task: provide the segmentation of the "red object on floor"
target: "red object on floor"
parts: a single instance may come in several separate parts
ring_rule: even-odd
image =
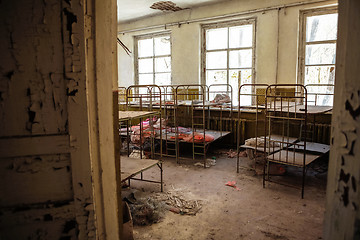
[[[224,185],[232,187],[239,191],[240,190],[236,185],[236,181],[229,181]]]

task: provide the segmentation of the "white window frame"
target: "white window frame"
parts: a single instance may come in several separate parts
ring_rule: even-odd
[[[229,67],[229,54],[231,50],[239,50],[252,49],[252,67],[251,65],[252,74],[251,83],[255,83],[256,81],[255,61],[256,51],[256,17],[248,18],[247,19],[230,21],[208,24],[201,24],[202,30],[202,38],[201,59],[202,57],[201,64],[201,84],[206,85],[206,53],[208,52],[227,51],[227,65],[226,69],[217,69],[220,70],[227,70],[227,85],[230,81],[230,76],[229,72],[233,69]],[[227,28],[236,26],[247,25],[251,24],[253,25],[253,30],[252,47],[233,48],[229,48],[229,35],[228,36],[228,41],[226,49],[206,50],[206,30],[220,28]],[[234,68],[237,69],[250,69],[248,68]],[[241,86],[241,83],[238,83],[239,87]],[[238,91],[238,89],[234,89],[234,91]],[[210,69],[213,70],[218,70],[216,69]],[[228,33],[229,34],[229,30]]]
[[[135,43],[134,50],[134,63],[135,81],[134,81],[136,85],[139,85],[139,67],[138,60],[141,59],[153,59],[153,72],[152,70],[153,83],[151,83],[155,85],[155,74],[158,73],[164,73],[162,72],[156,72],[155,69],[155,60],[156,58],[165,57],[170,57],[171,61],[171,65],[172,65],[172,43],[171,32],[167,32],[155,33],[137,36],[134,36],[134,45]],[[153,40],[153,52],[152,56],[148,57],[138,57],[138,50],[139,52],[138,45],[138,41],[140,40],[149,39],[153,39],[157,37],[161,37],[164,36],[169,36],[170,38],[170,54],[168,55],[163,55],[155,56],[155,44]],[[172,85],[172,66],[171,66],[171,70],[169,73],[171,74],[171,78],[170,82]]]
[[[312,45],[328,43],[337,43],[337,39],[335,40],[315,41],[308,44],[306,42],[306,21],[307,17],[337,13],[338,13],[337,5],[333,7],[330,7],[317,9],[313,9],[300,11],[300,23],[299,40],[298,63],[298,76],[297,80],[298,84],[305,84],[305,69],[307,65],[305,64],[306,52],[306,46],[308,45]],[[334,66],[335,68],[336,63],[335,61],[335,64],[328,64],[308,65],[311,66]]]

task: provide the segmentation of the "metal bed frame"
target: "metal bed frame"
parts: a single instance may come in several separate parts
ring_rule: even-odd
[[[175,95],[176,85],[163,85],[159,87],[161,87],[163,91],[162,90],[163,108],[163,115],[166,120],[167,124],[170,128],[175,128],[176,124],[175,119]],[[169,157],[176,157],[176,142],[171,139],[172,135],[168,134],[167,128],[163,134],[164,146],[164,151],[163,155]]]
[[[306,169],[309,163],[310,163],[320,156],[317,155],[306,153],[307,137],[307,125],[308,117],[307,94],[307,90],[304,85],[296,84],[276,84],[274,85],[269,85],[266,90],[265,107],[265,137],[264,152],[266,156],[266,165],[264,165],[263,183],[263,187],[265,187],[265,182],[267,181],[294,187],[296,186],[277,181],[271,180],[269,174],[269,167],[271,162],[286,165],[294,166],[302,168],[301,198],[304,198],[304,192]],[[280,134],[280,139],[273,139],[272,137],[273,133]],[[293,137],[297,138],[297,141],[289,141]],[[280,148],[280,150],[274,151],[276,147]],[[289,91],[291,89],[295,89],[295,92]],[[282,91],[278,91],[281,87]],[[280,107],[276,105],[280,103]]]
[[[157,85],[132,85],[126,89],[126,100],[125,111],[119,111],[119,126],[121,127],[122,123],[125,123],[126,127],[127,154],[129,157],[129,139],[130,141],[129,126],[132,126],[133,121],[139,121],[140,159],[121,156],[121,163],[122,169],[121,176],[122,182],[128,181],[130,187],[130,180],[136,180],[161,184],[161,191],[163,191],[163,177],[162,154],[162,124],[161,111],[162,107],[161,90]],[[151,159],[143,159],[143,133],[144,129],[143,122],[144,118],[149,118],[150,139],[151,145]],[[153,167],[157,165],[160,170],[160,181],[147,180],[143,178],[143,172]],[[155,141],[156,133],[153,127],[153,119],[156,115],[160,121],[160,132],[159,136],[160,140],[160,150],[158,154],[155,151]],[[153,102],[157,101],[159,106],[158,110],[153,109]],[[159,155],[159,159],[154,160],[155,155]],[[140,173],[140,178],[134,178],[134,177]],[[135,101],[136,107],[132,105]],[[134,108],[137,110],[132,110]]]
[[[195,155],[202,155],[204,162],[204,169],[206,166],[206,144],[205,140],[206,128],[206,112],[205,105],[207,94],[206,87],[203,85],[197,85],[178,85],[175,90],[175,130],[176,132],[175,143],[176,141],[175,148],[177,162],[180,163],[180,153],[179,126],[184,125],[185,127],[186,123],[181,125],[179,118],[180,106],[180,100],[191,100],[191,105],[187,106],[188,110],[191,115],[191,127],[193,135],[192,147],[193,159],[195,159]],[[199,129],[201,129],[203,135],[204,141],[201,143],[195,143],[194,138],[194,133]],[[201,114],[200,116],[195,116],[195,110],[194,100],[201,105],[196,105],[197,110],[200,110]],[[203,151],[201,152],[197,152],[197,148]],[[194,89],[197,90],[199,91],[194,91]]]
[[[255,170],[258,159],[258,152],[263,153],[263,147],[258,147],[258,142],[261,136],[264,136],[265,130],[265,91],[269,84],[244,84],[239,87],[238,94],[238,113],[237,120],[238,118],[237,133],[237,174],[240,168]],[[241,139],[245,139],[244,135],[242,138],[241,137],[242,130],[241,132],[240,128],[245,126],[244,122],[249,122],[243,120],[242,117],[244,110],[251,110],[255,112],[255,126],[254,133],[255,143],[255,147],[250,147],[242,144],[242,140]],[[241,147],[242,148],[250,149],[254,152],[252,157],[249,156],[249,159],[253,160],[254,167],[248,167],[240,166],[240,159],[239,155]],[[251,105],[242,105],[241,98],[247,96],[251,98]],[[251,88],[250,93],[243,93],[243,88]],[[259,91],[263,89],[263,92]]]
[[[125,110],[126,104],[126,94],[127,90],[126,87],[118,87],[118,91],[117,89],[118,95],[118,101],[119,109],[121,110]]]
[[[230,99],[230,106],[222,104],[217,104],[216,107],[218,107],[220,110],[220,116],[217,118],[211,116],[211,112],[209,108],[209,112],[208,123],[207,128],[210,129],[210,119],[214,119],[218,121],[220,125],[220,129],[221,133],[223,130],[223,126],[222,122],[224,109],[228,109],[228,118],[231,119],[233,111],[233,101],[232,103],[233,97],[233,89],[231,85],[229,84],[213,84],[208,87],[208,100],[210,101],[211,94],[214,92],[216,98],[216,94],[215,93],[221,93],[229,95]],[[226,88],[226,90],[221,90],[221,88]],[[212,91],[213,88],[217,88],[217,89]],[[219,89],[220,87],[220,91]]]
[[[305,86],[307,90],[308,98],[308,113],[312,114],[308,114],[313,118],[309,120],[308,127],[308,135],[310,135],[309,140],[314,142],[320,138],[319,136],[320,134],[316,125],[316,119],[318,115],[326,112],[330,112],[332,109],[334,97],[334,90],[335,86],[332,84],[309,84]],[[329,105],[324,105],[319,103],[320,99],[327,96],[330,98]],[[313,91],[312,88],[323,89],[328,89],[330,93],[326,93],[326,91]],[[330,125],[327,126],[330,132]]]

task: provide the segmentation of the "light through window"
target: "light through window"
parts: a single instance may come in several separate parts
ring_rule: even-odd
[[[338,15],[335,9],[329,12],[305,12],[304,17],[303,34],[302,49],[301,74],[304,85],[308,85],[308,104],[313,105],[333,105],[333,99],[335,74],[336,46]]]
[[[203,78],[205,79],[204,83],[208,86],[214,84],[228,84],[232,86],[234,90],[233,97],[233,103],[237,103],[238,99],[238,89],[241,84],[249,83],[253,83],[254,79],[254,56],[255,20],[247,20],[241,22],[226,24],[204,26],[204,33],[205,37],[204,41],[203,62],[204,73]],[[251,97],[247,96],[243,96],[241,100],[241,105],[251,105]],[[253,90],[250,88],[242,88],[243,93],[249,93]],[[218,91],[227,91],[226,86],[220,86]],[[215,93],[214,92],[210,99],[214,97]]]
[[[137,37],[137,48],[136,61],[135,66],[137,70],[137,83],[140,85],[171,85],[171,38],[169,34],[164,35],[160,35],[143,37]]]

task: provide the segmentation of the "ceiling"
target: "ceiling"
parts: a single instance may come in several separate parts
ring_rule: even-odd
[[[117,0],[118,6],[118,22],[128,22],[139,19],[144,17],[148,17],[154,15],[167,13],[170,11],[164,12],[160,11],[162,10],[151,9],[152,4],[161,1],[167,1],[165,0]],[[192,8],[204,5],[206,5],[225,1],[229,0],[195,0],[197,1],[191,0],[172,0],[172,2],[176,4],[176,6],[183,8]]]

